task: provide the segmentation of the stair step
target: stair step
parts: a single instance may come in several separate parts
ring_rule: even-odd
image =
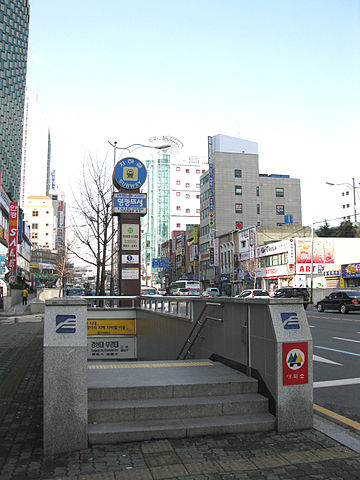
[[[133,421],[125,421],[121,423],[112,423],[88,424],[88,438],[90,444],[111,444],[123,442],[148,440],[166,438],[180,438],[204,435],[211,435],[229,433],[246,433],[253,432],[270,431],[275,428],[275,418],[269,413],[256,413],[258,414],[238,415],[230,415],[215,417],[203,417],[176,419],[157,419]]]
[[[256,413],[264,412],[268,410],[268,400],[260,394],[254,393],[223,396],[180,397],[174,398],[149,399],[124,401],[115,400],[99,401],[90,401],[88,404],[88,419],[89,423],[114,423],[126,420],[180,418],[198,417]]]
[[[115,400],[127,400],[138,399],[161,398],[191,397],[200,396],[227,395],[247,393],[256,393],[258,390],[258,382],[254,379],[246,379],[246,380],[211,383],[197,383],[170,385],[150,386],[121,387],[93,388],[88,388],[88,401]]]

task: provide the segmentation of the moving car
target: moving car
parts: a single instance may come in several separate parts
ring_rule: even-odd
[[[161,296],[167,295],[167,293],[166,289],[160,288],[162,289],[158,289],[157,292],[158,295],[163,295]]]
[[[307,308],[309,301],[310,296],[309,293],[308,289],[301,287],[283,287],[285,288],[280,288],[275,290],[273,294],[274,298],[302,298],[304,303],[303,304],[305,309]]]
[[[157,294],[157,292],[156,288],[147,286],[142,286],[141,289],[141,295],[150,295],[152,296]]]
[[[323,299],[319,300],[316,305],[317,310],[320,312],[327,310],[334,310],[338,311],[343,314],[344,314],[350,311],[360,311],[360,291],[335,291],[330,294]]]
[[[83,294],[83,289],[80,287],[73,287],[66,290],[66,295],[69,296],[82,296]]]
[[[219,296],[220,294],[218,288],[214,287],[209,287],[201,294],[204,296],[212,297],[215,296]]]
[[[270,296],[267,290],[259,289],[246,289],[241,292],[241,294],[237,295],[235,295],[235,298],[270,298]]]

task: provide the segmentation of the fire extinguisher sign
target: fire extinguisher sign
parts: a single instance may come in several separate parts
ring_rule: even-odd
[[[283,343],[282,347],[283,361],[283,385],[291,385],[308,384],[308,342],[302,342],[300,343]]]

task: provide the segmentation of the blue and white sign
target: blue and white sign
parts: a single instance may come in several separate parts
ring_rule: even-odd
[[[281,319],[283,324],[283,328],[286,330],[293,329],[300,329],[299,319],[297,315],[298,314],[294,312],[292,313],[281,313]]]
[[[129,190],[134,190],[138,189],[142,186],[146,179],[147,174],[146,169],[143,163],[139,160],[135,158],[131,157],[126,157],[118,162],[115,166],[113,176],[113,181],[114,185],[118,188],[123,188]]]
[[[134,255],[129,254],[125,255],[122,255],[122,264],[139,264],[139,255]]]
[[[113,197],[113,214],[128,213],[138,213],[144,216],[147,212],[147,194],[143,193],[134,194],[120,193],[115,193]]]
[[[56,315],[56,333],[63,334],[74,334],[76,331],[76,316],[74,315]]]

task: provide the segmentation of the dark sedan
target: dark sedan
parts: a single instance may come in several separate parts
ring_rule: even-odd
[[[350,311],[360,310],[360,291],[335,291],[330,294],[323,299],[317,302],[316,306],[318,311],[322,312],[326,310],[334,310],[338,311],[343,314],[344,314]]]

